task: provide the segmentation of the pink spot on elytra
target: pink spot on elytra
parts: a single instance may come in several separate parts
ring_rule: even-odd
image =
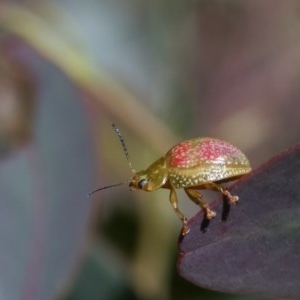
[[[188,163],[189,157],[190,142],[183,142],[175,146],[171,151],[171,159],[170,163],[172,167],[180,167],[184,166]]]
[[[199,144],[199,154],[203,160],[209,161],[213,161],[219,159],[217,158],[232,156],[237,152],[237,149],[231,145],[225,142],[218,140],[212,139],[208,139],[203,141]]]

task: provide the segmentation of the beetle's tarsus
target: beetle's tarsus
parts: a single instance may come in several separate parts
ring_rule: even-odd
[[[231,196],[229,199],[229,203],[234,205],[237,204],[239,199],[238,196]]]
[[[214,218],[216,216],[216,212],[211,210],[212,209],[206,208],[205,209],[205,215],[206,219],[210,220]]]
[[[237,204],[237,203],[239,199],[239,197],[231,194],[227,189],[223,189],[222,193],[226,196],[230,204],[234,205]]]
[[[183,223],[182,232],[181,230],[181,235],[184,236],[189,233],[190,229],[188,225],[187,226],[187,222],[186,219]]]

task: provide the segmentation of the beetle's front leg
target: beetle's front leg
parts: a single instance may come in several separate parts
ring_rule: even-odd
[[[198,205],[204,210],[205,216],[207,219],[211,219],[215,217],[216,215],[216,213],[210,209],[206,201],[203,196],[198,190],[189,188],[186,188],[184,189],[189,198],[196,204]]]
[[[174,210],[178,217],[182,222],[183,226],[182,231],[182,235],[186,235],[190,230],[190,229],[187,224],[187,219],[183,213],[179,210],[178,206],[178,202],[177,195],[175,189],[171,188],[170,190],[170,194],[169,199]]]

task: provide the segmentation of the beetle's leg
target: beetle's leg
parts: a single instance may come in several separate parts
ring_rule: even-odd
[[[216,213],[210,209],[206,201],[203,196],[198,190],[189,188],[186,188],[184,189],[189,198],[196,204],[200,206],[204,211],[205,212],[205,216],[207,219],[211,219],[215,217],[216,215]]]
[[[169,199],[174,210],[178,217],[182,222],[183,226],[182,231],[182,235],[186,235],[190,230],[190,229],[187,224],[187,219],[183,213],[179,210],[178,206],[178,202],[177,195],[175,189],[171,188],[170,190],[170,194]]]
[[[208,183],[208,188],[219,191],[220,192],[227,198],[230,204],[235,204],[237,203],[239,199],[238,196],[233,195],[229,192],[227,188],[225,188],[220,185],[213,182],[209,182],[211,183]]]

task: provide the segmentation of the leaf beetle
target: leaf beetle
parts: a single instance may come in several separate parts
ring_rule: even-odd
[[[215,217],[216,213],[210,209],[208,204],[199,190],[204,189],[217,191],[223,194],[231,205],[238,202],[238,196],[232,194],[225,188],[221,186],[221,183],[234,180],[250,172],[251,168],[249,161],[243,152],[227,142],[217,139],[205,137],[196,138],[183,141],[172,147],[165,155],[154,162],[145,170],[137,172],[132,167],[125,142],[118,127],[114,123],[112,125],[119,138],[133,175],[129,182],[129,188],[150,192],[162,188],[170,190],[169,200],[176,214],[183,224],[182,235],[186,235],[190,230],[187,224],[187,217],[179,210],[176,189],[183,188],[189,198],[203,209],[206,218],[211,219]],[[113,185],[107,186],[91,191],[90,195],[100,190],[120,185],[124,183],[120,183]]]

